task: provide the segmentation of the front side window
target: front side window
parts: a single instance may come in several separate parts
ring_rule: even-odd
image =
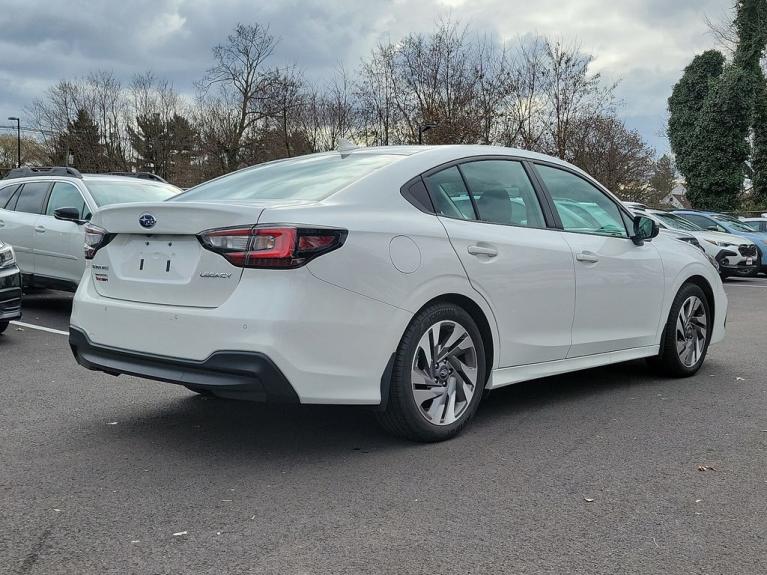
[[[459,219],[475,219],[474,208],[471,199],[460,172],[457,166],[453,166],[425,178],[429,189],[436,213],[443,216]]]
[[[521,163],[517,161],[501,160],[482,160],[463,164],[460,167],[475,203],[480,220],[491,223],[539,228],[546,227],[542,211],[533,187]]]
[[[34,182],[24,184],[21,190],[16,203],[15,211],[28,213],[39,214],[42,212],[43,204],[50,184],[47,182]]]
[[[63,207],[76,208],[79,212],[81,219],[88,219],[90,215],[88,208],[80,192],[74,185],[64,182],[55,182],[50,196],[45,214],[49,216],[54,216],[55,210]]]
[[[619,208],[607,195],[584,179],[567,171],[543,165],[535,166],[552,198],[563,225],[565,231],[627,238],[628,235],[623,217]]]

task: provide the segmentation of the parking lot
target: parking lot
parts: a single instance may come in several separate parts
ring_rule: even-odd
[[[767,279],[727,281],[730,304],[727,340],[713,348],[697,377],[678,380],[659,380],[640,361],[523,384],[493,392],[466,433],[447,443],[423,445],[397,441],[380,430],[366,408],[278,407],[202,398],[180,387],[86,371],[73,362],[65,337],[72,295],[45,291],[26,297],[24,322],[49,331],[13,324],[0,340],[0,430],[0,572],[17,574],[92,573],[734,573],[767,573],[767,402],[766,371]]]

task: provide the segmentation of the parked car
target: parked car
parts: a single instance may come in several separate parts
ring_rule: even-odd
[[[578,168],[554,158],[525,151],[483,146],[408,146],[348,150],[292,158],[248,168],[202,184],[167,201],[101,208],[86,227],[88,269],[75,295],[69,341],[76,360],[86,368],[180,384],[195,391],[224,397],[312,404],[361,404],[378,406],[379,421],[391,432],[414,440],[437,441],[456,435],[474,415],[484,391],[517,382],[645,357],[671,376],[688,376],[699,370],[710,344],[724,338],[727,300],[719,277],[700,249],[661,235],[652,219],[631,214],[613,195]],[[575,204],[594,217],[595,225],[579,218],[571,225],[561,216]]]
[[[751,240],[730,234],[715,231],[705,230],[691,221],[673,213],[656,210],[646,210],[647,216],[655,218],[661,227],[681,231],[695,236],[706,253],[716,261],[722,279],[731,276],[752,277],[758,273],[759,265],[758,251],[755,245]]]
[[[10,321],[20,319],[21,317],[21,301],[22,297],[21,286],[21,274],[16,262],[14,251],[12,247],[0,241],[0,335],[6,330]]]
[[[671,228],[665,225],[653,215],[649,214],[649,208],[643,204],[632,202],[628,202],[624,201],[623,204],[632,212],[636,215],[645,215],[655,221],[659,227],[660,233],[674,238],[694,246],[707,254],[707,252],[695,236],[688,232],[677,229]],[[709,260],[718,271],[719,267],[715,259],[709,257]]]
[[[739,221],[741,221],[753,230],[757,232],[767,232],[767,217],[760,217],[758,218],[743,218]]]
[[[95,209],[113,204],[165,200],[181,191],[174,186],[149,180],[109,175],[88,175],[69,167],[55,168],[20,168],[12,170],[0,183],[0,239],[14,246],[25,286],[47,287],[74,291],[82,276],[85,266],[82,250],[84,239],[83,224],[89,221]]]
[[[712,212],[707,212],[688,210],[678,210],[673,212],[696,224],[705,230],[716,231],[733,235],[750,240],[756,244],[756,253],[754,257],[759,264],[759,271],[767,273],[767,233],[755,231],[744,223],[729,215]],[[739,249],[741,255],[745,255],[742,250]]]

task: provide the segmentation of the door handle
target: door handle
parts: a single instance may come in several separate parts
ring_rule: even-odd
[[[40,225],[36,226],[35,227],[35,231],[39,233],[45,233],[46,229],[44,226]]]
[[[467,249],[469,254],[477,256],[482,255],[490,257],[494,257],[498,255],[497,249],[491,247],[476,245],[470,245]]]
[[[590,263],[595,263],[599,261],[599,257],[592,252],[588,251],[583,251],[585,252],[580,252],[576,254],[576,260],[581,262]]]
[[[5,226],[5,222],[2,220],[0,220],[0,227],[4,227]]]

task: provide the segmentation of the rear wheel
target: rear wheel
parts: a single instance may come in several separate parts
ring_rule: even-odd
[[[0,334],[2,334],[6,330],[9,325],[9,321],[0,321]]]
[[[663,373],[676,377],[684,377],[694,375],[703,363],[708,350],[713,324],[708,297],[699,286],[692,284],[685,284],[678,293],[671,308],[664,333],[663,344],[659,355],[651,360],[651,364],[660,369]]]
[[[458,434],[466,425],[474,414],[482,397],[486,378],[485,353],[481,334],[474,321],[465,310],[453,304],[444,303],[431,306],[419,313],[408,327],[397,349],[391,379],[390,391],[386,409],[378,415],[379,421],[386,430],[394,434],[414,441],[431,442],[446,440]]]

